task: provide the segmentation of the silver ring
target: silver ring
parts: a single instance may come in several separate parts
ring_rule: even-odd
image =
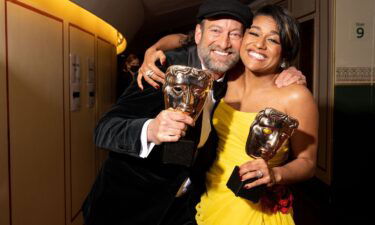
[[[257,170],[256,174],[257,178],[262,178],[263,176],[263,172],[261,170]]]
[[[149,70],[145,72],[145,75],[150,78],[154,73],[152,70]]]

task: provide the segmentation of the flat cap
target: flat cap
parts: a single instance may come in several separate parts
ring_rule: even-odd
[[[242,3],[237,0],[207,0],[202,3],[199,9],[198,13],[196,17],[199,23],[204,19],[210,18],[218,16],[229,16],[232,18],[237,20],[243,24],[247,29],[252,23],[253,15],[249,7]]]

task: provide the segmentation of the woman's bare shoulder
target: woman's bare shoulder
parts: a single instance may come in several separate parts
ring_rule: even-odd
[[[282,103],[284,105],[286,113],[300,120],[308,119],[317,118],[318,112],[317,106],[313,96],[309,89],[303,85],[294,84],[281,89],[280,92],[283,98]]]
[[[280,93],[283,97],[288,103],[302,103],[307,101],[311,101],[314,102],[314,98],[312,94],[308,88],[304,85],[297,84],[293,84],[286,87],[280,88]]]

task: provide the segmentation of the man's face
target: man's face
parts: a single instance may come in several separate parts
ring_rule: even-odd
[[[225,18],[220,19],[206,19],[200,24],[196,25],[195,36],[195,40],[197,44],[198,54],[204,65],[210,70],[217,73],[223,73],[230,69],[238,62],[239,58],[239,52],[243,35],[243,25],[236,20]]]
[[[210,88],[211,82],[211,76],[203,71],[188,67],[182,66],[173,66],[173,68],[167,70],[166,77],[166,81],[164,87],[164,96],[166,108],[172,108],[178,111],[181,111],[188,114],[195,120],[199,115],[202,110],[208,93]]]

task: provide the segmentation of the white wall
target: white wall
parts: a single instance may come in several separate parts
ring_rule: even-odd
[[[336,75],[335,83],[338,84],[369,83],[374,82],[372,72],[373,74],[375,59],[375,53],[374,49],[375,43],[374,35],[375,7],[375,1],[371,0],[364,0],[360,1],[350,0],[337,0],[335,6],[336,15],[335,22],[335,57]],[[363,38],[358,37],[357,28],[359,32],[362,28],[364,32]]]

